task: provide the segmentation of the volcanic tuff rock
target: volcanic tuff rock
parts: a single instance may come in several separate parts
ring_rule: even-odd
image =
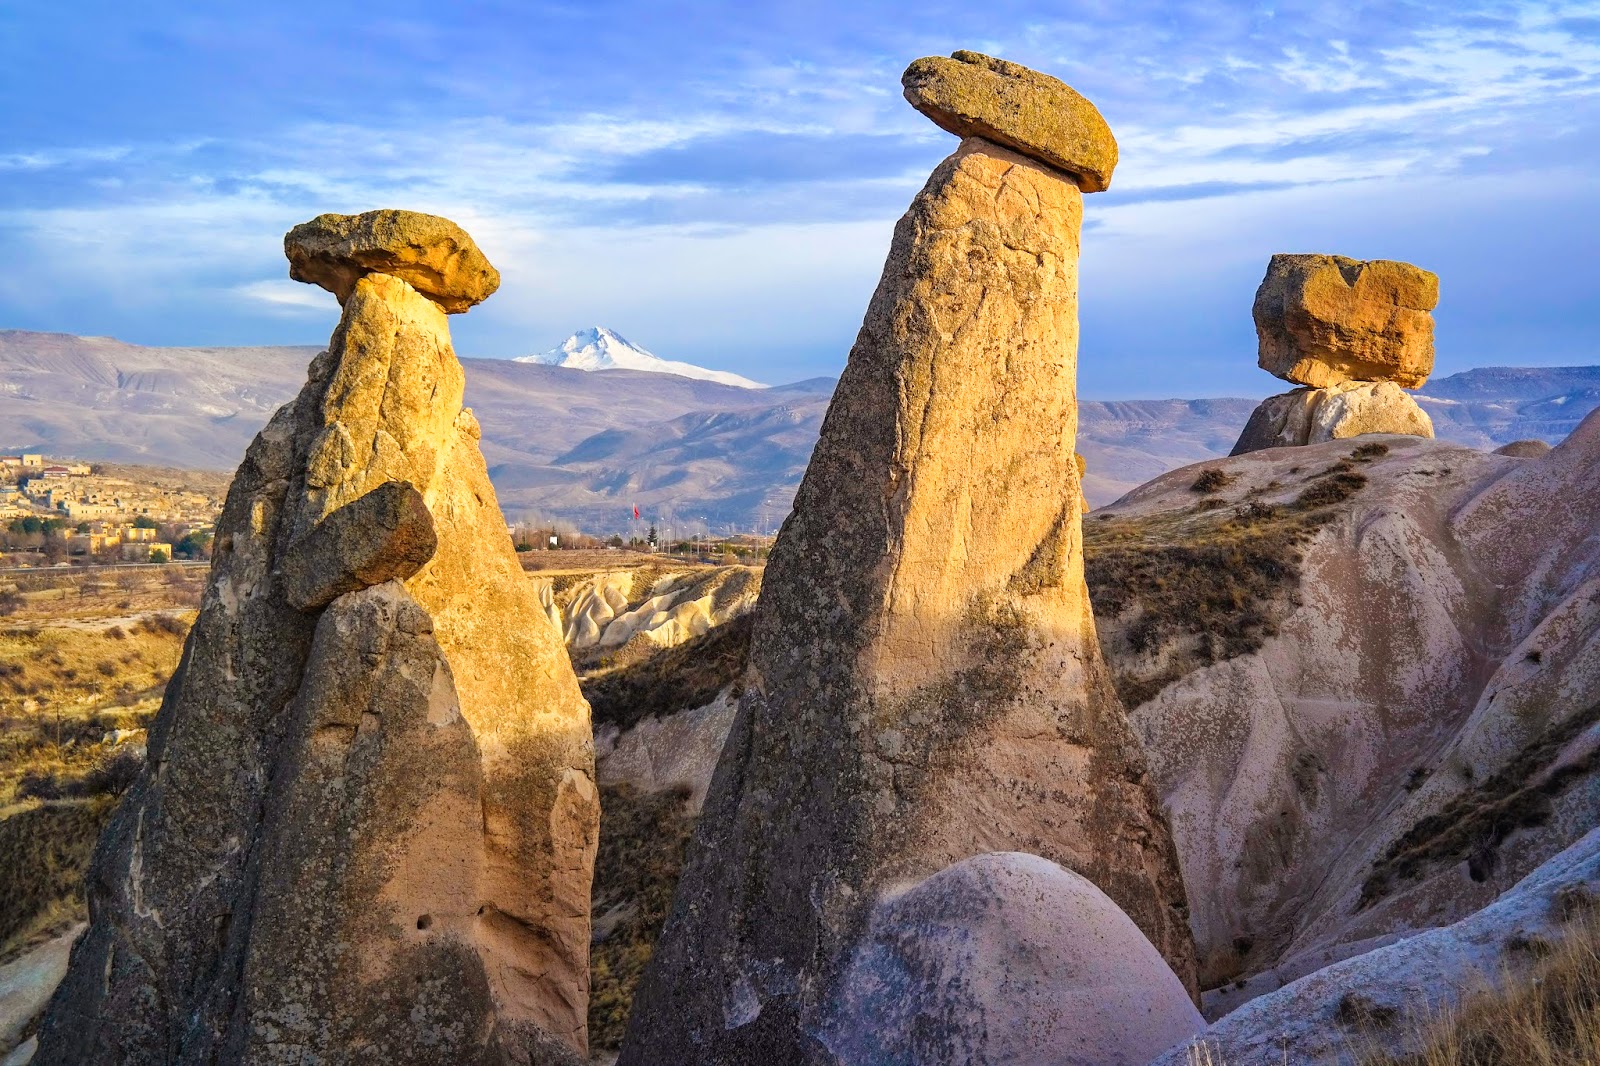
[[[340,324],[299,395],[257,436],[235,478],[217,528],[215,559],[202,606],[150,737],[150,766],[126,796],[101,841],[90,873],[91,922],[41,1028],[41,1064],[323,1061],[575,1063],[585,1044],[589,890],[598,816],[588,712],[559,639],[535,618],[539,602],[516,561],[486,470],[442,309],[402,278],[355,265]],[[416,256],[437,263],[468,239]]]
[[[1259,342],[1259,366],[1286,381],[1321,388],[1349,381],[1392,381],[1406,389],[1421,386],[1431,373],[1434,359],[1432,309],[1439,303],[1438,276],[1407,263],[1383,260],[1363,262],[1339,256],[1315,254],[1274,254],[1256,296],[1253,311]]]
[[[1127,534],[1144,527],[1169,546],[1150,556],[1169,590],[1185,586],[1184,559],[1233,558],[1262,569],[1292,565],[1298,576],[1255,649],[1192,660],[1130,712],[1169,812],[1191,897],[1193,920],[1210,1014],[1397,934],[1459,919],[1484,906],[1600,821],[1594,736],[1600,708],[1600,497],[1591,489],[1600,460],[1600,414],[1592,413],[1565,442],[1541,456],[1520,459],[1408,436],[1256,452],[1170,473],[1098,513],[1094,521]],[[1146,639],[1140,651],[1118,637],[1140,622],[1136,616],[1100,619],[1119,677],[1185,660],[1185,637]],[[1274,550],[1278,530],[1293,530],[1299,499],[1333,502],[1326,521]],[[1221,487],[1197,507],[1193,486],[1208,475]],[[1232,620],[1213,617],[1207,630],[1224,632]]]
[[[877,904],[868,932],[852,958],[823,1037],[838,1061],[863,1066],[919,1066],[930,1063],[1003,1063],[1009,1066],[1145,1066],[1153,1056],[1186,1040],[1205,1026],[1181,983],[1129,918],[1089,881],[1037,856],[1014,852],[979,855],[960,862]]]
[[[1231,453],[1237,455],[1266,448],[1301,446],[1371,434],[1384,433],[1433,438],[1433,422],[1416,401],[1391,382],[1346,382],[1319,389],[1302,388],[1264,400],[1252,414]]]
[[[353,216],[325,214],[293,228],[283,239],[292,279],[318,285],[335,294],[342,305],[348,298],[357,280],[368,273],[383,273],[403,280],[451,314],[462,313],[491,296],[499,287],[500,275],[461,227],[441,217],[403,210],[376,210]]]
[[[1193,969],[1183,890],[1168,832],[1099,651],[1082,573],[1079,483],[1074,459],[1077,271],[1082,192],[1060,172],[980,138],[969,138],[934,173],[897,226],[891,250],[791,514],[774,546],[757,606],[745,692],[711,787],[674,906],[632,1014],[621,1063],[835,1062],[823,1031],[850,960],[884,895],[982,853],[1025,850],[1083,874],[1125,911],[1187,983]]]
[[[915,60],[901,78],[906,100],[942,128],[962,138],[979,137],[1069,173],[1084,193],[1107,190],[1119,156],[1116,141],[1103,117],[1092,103],[1059,80],[1015,63],[962,49],[947,57],[927,57]]]

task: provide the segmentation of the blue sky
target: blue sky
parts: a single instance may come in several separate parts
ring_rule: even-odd
[[[414,3],[0,1],[0,327],[105,334],[144,344],[321,343],[335,320],[331,296],[287,280],[280,234],[313,214],[394,205],[445,214],[466,226],[504,273],[500,294],[452,324],[461,354],[506,357],[549,348],[580,326],[606,324],[658,353],[775,382],[839,372],[877,277],[894,220],[954,141],[903,103],[898,75],[910,59],[968,46],[1059,75],[1099,105],[1119,137],[1122,160],[1111,191],[1087,198],[1082,283],[1081,391],[1095,398],[1267,394],[1280,386],[1255,367],[1250,301],[1272,251],[1317,251],[1413,261],[1441,274],[1438,373],[1478,366],[1600,362],[1600,3],[915,3]]]

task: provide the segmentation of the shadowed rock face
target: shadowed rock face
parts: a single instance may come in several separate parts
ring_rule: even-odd
[[[328,351],[314,359],[306,386],[254,441],[224,504],[206,597],[151,736],[149,768],[123,801],[99,845],[90,874],[91,923],[41,1028],[40,1063],[435,1062],[575,1062],[585,1045],[589,888],[598,819],[588,714],[560,642],[547,627],[526,625],[540,607],[516,560],[487,476],[442,309],[399,277],[367,272],[354,281]]]
[[[1082,193],[1064,174],[985,141],[971,138],[936,170],[903,219],[792,512],[770,558],[756,615],[747,688],[717,770],[671,915],[633,1013],[622,1063],[839,1062],[818,1038],[827,1003],[879,897],[897,885],[920,880],[976,854],[1013,850],[1040,855],[1087,877],[1123,908],[1192,989],[1193,955],[1175,854],[1139,752],[1100,656],[1082,573],[1079,476],[1074,458],[1077,267]]]

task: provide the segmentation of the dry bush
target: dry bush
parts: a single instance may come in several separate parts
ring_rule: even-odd
[[[657,717],[711,703],[723,689],[733,684],[736,692],[747,665],[753,615],[747,613],[673,648],[657,651],[646,659],[583,680],[583,692],[590,703],[595,726],[609,723],[625,729],[648,717]]]
[[[1190,488],[1207,496],[1193,507],[1136,518],[1107,517],[1084,523],[1085,578],[1119,694],[1129,708],[1142,704],[1191,670],[1256,651],[1277,632],[1280,619],[1297,604],[1303,547],[1368,481],[1347,458],[1307,477],[1302,491],[1288,503],[1265,503],[1256,489],[1231,506],[1213,494],[1237,479],[1221,469],[1204,471]]]
[[[1363,1058],[1362,1066],[1594,1066],[1600,1062],[1600,926],[1590,915],[1566,924],[1563,937],[1553,943],[1541,942],[1539,956],[1525,972],[1503,974],[1499,985],[1469,995],[1457,1006],[1423,1021],[1421,1051],[1406,1056],[1370,1055]]]
[[[92,848],[114,804],[105,798],[81,802],[43,805],[8,811],[0,816],[0,961],[84,917],[83,880]]]
[[[684,788],[644,794],[628,786],[601,786],[602,809],[599,847],[595,864],[592,900],[597,929],[591,956],[591,986],[588,1013],[590,1048],[612,1050],[621,1047],[632,999],[664,925],[682,868],[694,820],[687,809],[688,793]]]

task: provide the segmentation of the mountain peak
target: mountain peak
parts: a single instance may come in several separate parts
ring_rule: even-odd
[[[763,384],[730,372],[712,370],[684,362],[662,359],[604,326],[592,326],[575,332],[559,345],[542,353],[515,358],[514,362],[533,363],[591,371],[622,369],[670,374],[744,388],[767,388]]]

